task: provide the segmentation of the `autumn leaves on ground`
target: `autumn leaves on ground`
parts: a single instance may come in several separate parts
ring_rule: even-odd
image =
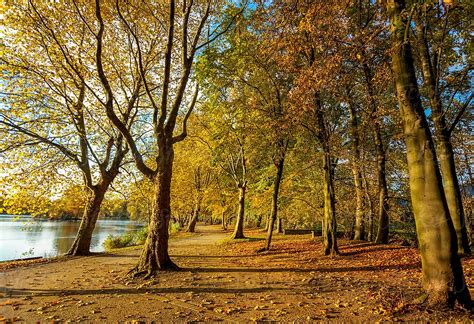
[[[263,244],[263,232],[254,230],[247,233],[248,238],[237,242],[230,241],[228,233],[215,226],[198,226],[195,234],[180,233],[171,238],[171,256],[182,269],[178,272],[162,272],[151,280],[133,279],[126,274],[136,262],[140,248],[128,248],[90,257],[76,257],[43,263],[3,270],[1,311],[3,318],[32,322],[37,321],[149,321],[155,319],[166,322],[221,321],[302,321],[325,320],[364,320],[457,319],[474,320],[466,313],[457,309],[447,312],[434,311],[415,302],[422,292],[420,285],[420,260],[416,248],[394,245],[380,245],[359,241],[340,240],[340,257],[323,256],[320,238],[312,239],[310,235],[276,235],[272,251],[261,253],[254,252]],[[464,261],[464,268],[471,287],[474,283],[474,260],[470,258]]]

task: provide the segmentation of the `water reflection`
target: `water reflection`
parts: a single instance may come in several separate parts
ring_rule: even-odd
[[[7,215],[0,215],[0,261],[20,258],[40,256],[54,256],[62,254],[68,251],[74,240],[75,236],[80,224],[78,221],[34,221],[29,217],[18,217]],[[139,230],[143,225],[133,221],[125,220],[98,220],[96,227],[93,234],[91,246],[91,251],[96,252],[104,251],[103,242],[109,234],[116,235],[120,235],[126,232],[131,232]]]

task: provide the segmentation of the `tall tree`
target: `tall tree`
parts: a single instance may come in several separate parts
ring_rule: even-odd
[[[6,90],[2,92],[8,95],[7,104],[2,106],[0,124],[4,133],[16,134],[13,145],[17,147],[36,145],[53,149],[81,171],[85,190],[86,201],[81,223],[77,234],[68,254],[73,255],[85,255],[89,254],[92,235],[106,191],[118,174],[128,150],[121,135],[110,128],[105,121],[102,114],[95,109],[97,102],[94,98],[96,94],[87,84],[91,79],[86,69],[79,67],[87,59],[85,53],[89,39],[84,25],[73,32],[59,25],[83,25],[77,13],[79,9],[76,5],[71,13],[64,15],[48,6],[30,1],[27,5],[15,7],[8,13],[12,16],[8,20],[11,33],[6,37],[4,55],[2,59],[5,75],[9,75],[2,84]],[[125,109],[121,119],[125,128],[130,128],[133,111],[136,109],[141,83],[133,84],[129,99],[119,104]],[[127,64],[120,64],[116,69],[127,68]],[[61,40],[69,36],[69,45]],[[117,49],[126,44],[117,42]]]
[[[434,125],[437,154],[443,181],[443,186],[447,201],[451,218],[455,227],[458,244],[458,251],[459,255],[469,254],[470,250],[465,221],[461,192],[456,170],[453,147],[451,140],[451,136],[460,118],[455,118],[452,124],[448,125],[445,106],[442,99],[442,91],[448,87],[442,85],[444,71],[442,71],[444,56],[448,54],[455,55],[446,51],[449,34],[457,31],[450,30],[451,20],[456,18],[456,13],[453,19],[449,5],[443,6],[439,4],[418,4],[413,15],[415,23],[418,55],[421,65],[421,69],[424,81],[424,87],[427,93],[431,110],[431,118]],[[428,37],[434,33],[433,28],[438,25],[444,26],[443,30],[437,33],[441,34],[438,44],[433,44]],[[468,107],[474,95],[472,93],[466,100],[465,104],[460,108],[457,115],[461,117]],[[440,11],[444,12],[444,17],[437,19],[429,19]],[[455,76],[464,79],[457,70]],[[448,64],[447,69],[451,68],[452,64]],[[466,73],[463,68],[462,73]]]
[[[465,282],[462,266],[458,252],[456,233],[452,221],[444,192],[433,140],[421,102],[415,70],[410,40],[407,37],[408,23],[412,7],[407,7],[405,0],[386,0],[386,7],[390,21],[392,66],[407,150],[407,155],[411,195],[422,262],[423,282],[429,304],[437,306],[451,305],[456,301],[468,309],[473,309],[470,294]]]
[[[182,121],[181,134],[174,134],[180,109],[184,103],[196,53],[221,35],[233,24],[235,17],[221,24],[213,24],[210,19],[220,8],[212,1],[197,2],[193,1],[185,1],[179,4],[172,0],[167,5],[145,2],[136,7],[116,0],[114,11],[118,17],[118,22],[124,26],[134,43],[133,49],[138,65],[140,79],[144,86],[148,104],[152,112],[150,118],[152,136],[149,140],[154,143],[156,149],[151,155],[155,165],[151,166],[146,164],[137,144],[140,136],[129,131],[118,117],[115,105],[116,93],[112,87],[103,62],[104,49],[107,45],[107,31],[114,28],[111,21],[106,26],[108,13],[100,1],[95,1],[95,13],[98,30],[96,34],[96,70],[106,97],[103,102],[108,118],[121,133],[129,145],[137,167],[154,185],[154,198],[148,234],[141,256],[133,272],[137,275],[153,276],[157,270],[178,269],[170,257],[168,250],[168,229],[171,216],[170,196],[174,154],[174,145],[187,137],[186,124],[196,102],[198,94],[197,85],[190,101],[187,111]],[[148,36],[149,24],[139,24],[145,19],[151,25],[156,27],[156,35],[149,40]],[[158,73],[147,73],[147,68],[151,63],[158,67]],[[206,26],[215,27],[208,34],[206,40],[202,37]],[[163,57],[157,48],[164,46]]]

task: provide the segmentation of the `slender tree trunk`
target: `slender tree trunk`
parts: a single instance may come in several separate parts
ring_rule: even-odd
[[[222,224],[223,230],[227,230],[227,227],[225,215],[225,211],[223,210],[221,214]]]
[[[283,233],[283,222],[281,217],[277,217],[277,229],[276,229],[279,234]]]
[[[363,173],[362,178],[364,187],[364,191],[367,204],[367,240],[371,242],[374,240],[374,230],[373,226],[374,214],[374,208],[371,196],[370,195],[368,184],[366,177]]]
[[[278,161],[277,166],[277,173],[274,182],[273,187],[272,204],[271,213],[269,219],[269,223],[267,233],[266,241],[264,250],[269,250],[270,248],[272,237],[275,222],[277,218],[278,208],[278,198],[279,194],[280,186],[282,179],[284,167],[284,157]],[[281,230],[281,220],[279,219],[279,230]]]
[[[196,232],[195,231],[195,227],[199,217],[201,208],[201,198],[199,197],[198,196],[197,200],[192,216],[189,221],[188,226],[186,231],[192,233]]]
[[[324,206],[323,231],[323,242],[325,250],[325,255],[329,255],[333,256],[338,254],[337,239],[337,231],[335,209],[335,200],[333,182],[333,168],[331,164],[331,158],[329,153],[325,152],[323,156],[323,184]]]
[[[268,230],[270,224],[271,218],[271,210],[270,213],[266,216],[265,231],[269,231]]]
[[[363,58],[366,60],[362,63],[365,78],[367,95],[370,108],[370,118],[373,123],[373,135],[375,143],[376,156],[377,160],[378,195],[379,196],[378,215],[378,224],[377,235],[375,241],[377,243],[387,244],[389,235],[389,221],[388,210],[389,206],[388,201],[388,189],[386,177],[386,153],[384,148],[379,119],[378,114],[377,103],[374,95],[372,70],[371,71],[366,58]]]
[[[262,219],[263,218],[261,214],[257,216],[257,218],[256,227],[259,228],[261,227]]]
[[[354,236],[354,240],[363,240],[365,237],[365,229],[364,218],[363,205],[364,201],[362,185],[362,177],[360,167],[361,160],[359,132],[358,128],[357,113],[353,104],[350,99],[349,108],[351,125],[352,147],[352,174],[353,174],[356,198],[356,209],[355,213]]]
[[[172,168],[174,153],[172,145],[161,148],[158,171],[153,180],[155,188],[151,219],[150,221],[148,235],[139,260],[135,269],[135,275],[146,274],[147,277],[152,276],[159,270],[175,270],[179,269],[171,260],[168,252],[169,226],[171,212],[170,203],[171,182],[172,174]]]
[[[239,187],[239,206],[237,218],[234,231],[232,237],[234,239],[245,238],[243,231],[244,224],[245,204],[246,185],[242,185],[240,186]]]
[[[90,255],[90,247],[93,233],[99,214],[101,205],[108,187],[108,184],[102,184],[92,189],[87,188],[87,199],[83,215],[80,226],[73,243],[67,254],[76,256],[81,255]]]
[[[386,177],[386,157],[384,152],[377,148],[377,162],[378,184],[379,198],[378,221],[379,219],[377,234],[375,242],[381,244],[387,244],[389,237],[389,226],[388,207],[389,209],[388,200],[388,191]],[[378,141],[376,139],[376,144]]]
[[[466,308],[472,309],[471,297],[465,281],[460,258],[457,253],[458,249],[456,234],[447,203],[442,184],[441,175],[438,165],[433,141],[420,98],[410,43],[405,37],[406,31],[407,17],[403,13],[406,9],[404,0],[388,0],[386,4],[390,16],[392,44],[391,56],[393,72],[406,143],[411,196],[422,263],[423,285],[427,293],[427,300],[430,305],[437,307],[453,306],[456,300]]]
[[[437,154],[443,181],[443,185],[451,218],[455,229],[458,243],[458,253],[461,255],[470,254],[470,250],[466,228],[464,212],[460,187],[456,171],[453,148],[451,142],[451,135],[446,122],[444,111],[436,82],[429,52],[429,47],[421,21],[417,18],[416,25],[418,44],[418,50],[419,51],[425,86],[427,88],[432,112],[431,114],[433,121],[435,130],[437,149]]]

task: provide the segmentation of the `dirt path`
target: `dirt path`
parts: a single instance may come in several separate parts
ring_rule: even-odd
[[[155,320],[167,322],[212,321],[297,321],[339,319],[365,320],[426,318],[467,319],[467,315],[456,311],[440,313],[407,305],[419,292],[419,261],[416,249],[340,241],[343,256],[333,259],[321,255],[320,243],[310,240],[308,236],[276,237],[274,251],[261,255],[254,252],[262,243],[258,239],[263,233],[255,232],[247,234],[257,238],[248,242],[232,244],[221,244],[230,235],[215,226],[197,227],[198,233],[171,239],[170,250],[173,259],[183,270],[179,272],[162,272],[153,280],[129,279],[126,274],[136,261],[140,252],[139,248],[123,250],[116,253],[69,259],[64,261],[7,270],[0,274],[1,298],[0,314],[6,319],[19,319],[27,321],[148,321]],[[472,259],[465,262],[467,276],[472,275]]]

